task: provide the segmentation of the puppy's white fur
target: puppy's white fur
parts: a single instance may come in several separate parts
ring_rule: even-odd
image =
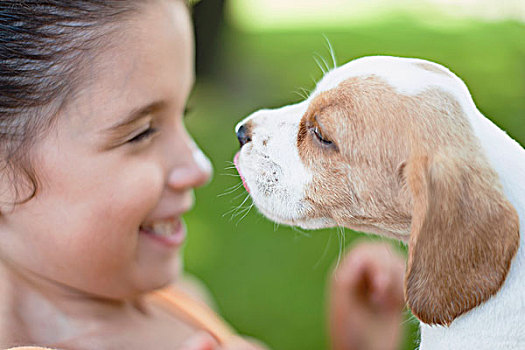
[[[304,199],[304,189],[311,180],[312,176],[311,172],[303,166],[295,145],[296,139],[292,136],[297,134],[300,118],[308,106],[308,102],[307,101],[294,105],[288,106],[275,110],[259,110],[246,119],[243,123],[253,120],[257,120],[257,129],[252,131],[252,141],[244,147],[241,155],[242,159],[242,173],[258,209],[269,218],[278,222],[313,229],[335,225],[334,221],[327,219],[316,220],[308,217],[310,206]],[[240,128],[241,122],[236,128]]]
[[[315,215],[315,210],[307,197],[307,188],[311,185],[315,170],[309,169],[299,155],[297,143],[300,121],[312,102],[321,94],[334,88],[352,77],[378,77],[402,95],[413,96],[432,88],[449,93],[459,104],[469,123],[488,161],[499,177],[505,196],[518,213],[520,231],[519,248],[501,289],[492,297],[480,305],[456,318],[447,326],[432,326],[422,323],[420,348],[425,350],[434,349],[525,349],[525,332],[523,325],[525,318],[525,253],[523,249],[525,219],[525,152],[523,148],[478,111],[465,84],[442,66],[424,60],[380,56],[357,59],[327,73],[306,101],[279,109],[258,111],[238,124],[237,129],[242,125],[250,124],[251,140],[241,150],[238,167],[245,180],[256,205],[263,214],[278,222],[309,228],[316,228],[334,226],[338,224],[333,217]],[[395,237],[408,242],[408,232],[387,230],[375,225],[354,228]],[[340,123],[352,123],[342,119]],[[357,191],[368,191],[365,187]],[[365,186],[360,183],[355,186]]]

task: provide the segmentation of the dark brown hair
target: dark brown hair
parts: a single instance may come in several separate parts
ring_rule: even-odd
[[[109,35],[127,15],[137,9],[137,4],[146,1],[118,0],[9,0],[0,2],[0,169],[15,186],[16,202],[22,203],[34,197],[38,187],[38,181],[30,157],[30,148],[54,121],[55,117],[74,92],[82,76],[82,66],[86,66],[89,57],[102,47],[108,44]]]

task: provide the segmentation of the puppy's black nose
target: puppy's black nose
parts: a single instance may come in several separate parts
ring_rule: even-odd
[[[244,124],[238,129],[236,134],[239,141],[241,147],[245,145],[247,143],[251,141],[251,131],[249,127]]]

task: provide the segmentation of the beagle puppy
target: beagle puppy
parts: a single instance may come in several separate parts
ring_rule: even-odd
[[[525,349],[525,254],[522,247],[525,215],[525,150],[478,111],[464,82],[443,66],[425,60],[380,56],[360,58],[328,72],[305,101],[278,109],[257,111],[238,124],[235,130],[242,147],[233,160],[258,210],[275,222],[311,229],[339,226],[398,239],[408,244],[409,250],[404,295],[411,310],[421,322],[421,349]]]

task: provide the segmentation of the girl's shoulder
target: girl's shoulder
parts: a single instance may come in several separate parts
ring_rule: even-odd
[[[134,349],[170,349],[178,344],[182,344],[190,337],[203,330],[209,333],[220,342],[227,341],[233,334],[232,330],[213,309],[214,307],[213,299],[204,284],[194,277],[189,275],[184,275],[174,283],[165,288],[148,293],[142,300],[142,314],[138,315],[134,313],[124,317],[104,323],[103,327],[97,327],[92,331],[84,333],[83,335],[59,344],[54,344],[49,348],[34,346],[26,346],[10,348],[8,350],[91,349],[109,348],[119,349],[123,348]]]

